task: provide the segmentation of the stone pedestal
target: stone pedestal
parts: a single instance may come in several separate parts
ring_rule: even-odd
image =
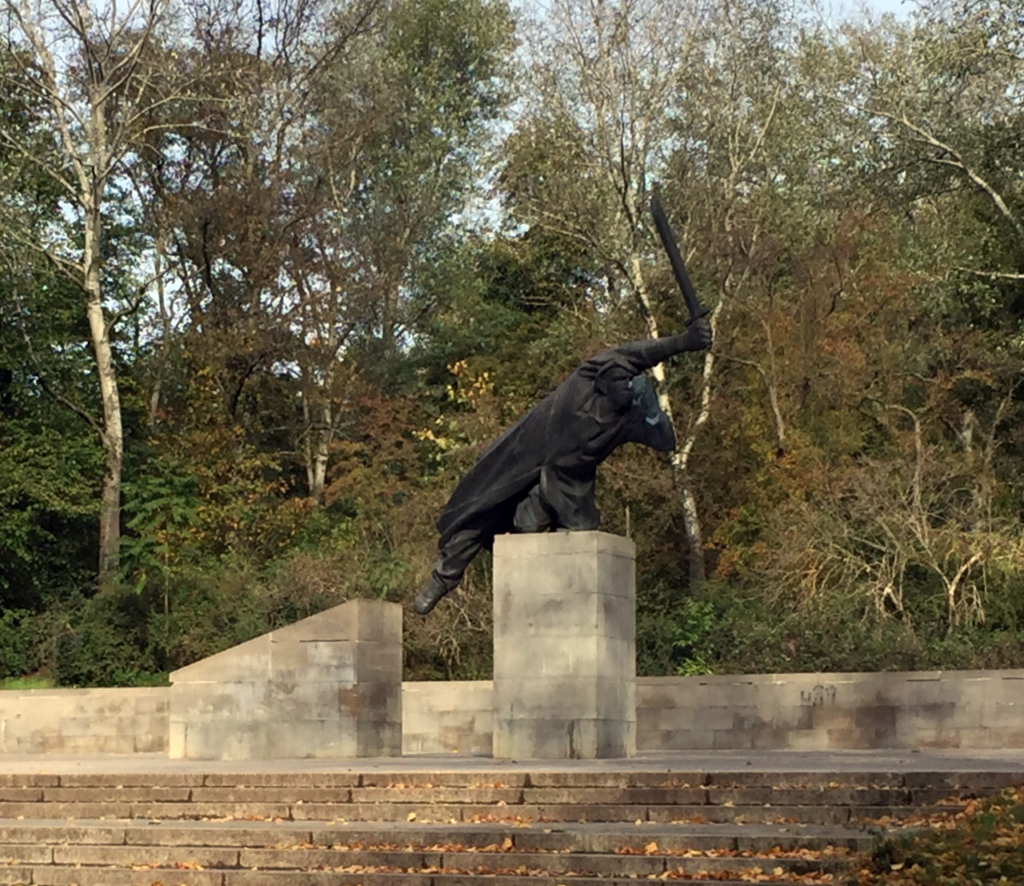
[[[635,545],[628,539],[597,531],[498,536],[494,545],[494,726],[493,755],[497,758],[532,759],[583,759],[632,757],[636,750],[635,654]]]
[[[402,612],[398,604],[356,599],[171,673],[169,756],[176,759],[235,760],[286,758],[346,758],[402,755]]]

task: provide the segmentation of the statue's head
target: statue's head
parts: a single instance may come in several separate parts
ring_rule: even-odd
[[[632,406],[634,401],[634,393],[632,385],[632,376],[625,367],[612,363],[602,370],[595,380],[595,390],[606,398],[617,412],[624,412]]]

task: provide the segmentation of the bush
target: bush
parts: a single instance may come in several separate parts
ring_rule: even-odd
[[[0,613],[0,679],[17,678],[33,673],[39,669],[42,660],[39,627],[32,613],[25,610],[8,610]]]
[[[73,687],[102,687],[148,685],[160,681],[161,677],[152,660],[144,651],[145,644],[140,627],[146,623],[141,598],[128,592],[98,596],[84,602],[70,614],[65,629],[57,638],[53,673],[59,685]]]
[[[637,617],[637,673],[646,676],[711,673],[852,672],[1024,668],[1024,633],[1007,630],[989,630],[984,626],[962,627],[949,631],[944,621],[916,625],[863,610],[853,598],[837,598],[796,607],[789,601],[768,601],[760,593],[710,581],[696,596],[688,596],[660,586],[639,593]]]

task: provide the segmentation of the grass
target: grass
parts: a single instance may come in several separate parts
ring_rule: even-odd
[[[0,682],[0,689],[5,690],[23,690],[46,689],[53,688],[55,684],[53,680],[44,677],[34,676],[29,677],[15,678],[7,678]]]

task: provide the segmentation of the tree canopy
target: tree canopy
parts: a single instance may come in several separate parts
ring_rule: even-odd
[[[631,535],[638,547],[638,667],[644,674],[1024,666],[1024,5],[1018,0],[922,0],[904,17],[827,19],[785,1],[555,0],[529,7],[493,0],[266,0],[220,8],[187,0],[136,0],[115,9],[97,0],[2,0],[11,32],[0,61],[0,605],[0,677],[42,672],[67,685],[134,684],[346,599],[367,595],[408,604],[430,574],[440,507],[481,448],[601,346],[681,329],[687,316],[646,209],[654,192],[666,206],[717,334],[714,351],[660,367],[654,382],[680,442],[670,457],[627,446],[600,469],[597,494],[606,530]],[[461,588],[426,620],[405,619],[409,677],[486,677],[490,671],[490,566],[480,557]]]

